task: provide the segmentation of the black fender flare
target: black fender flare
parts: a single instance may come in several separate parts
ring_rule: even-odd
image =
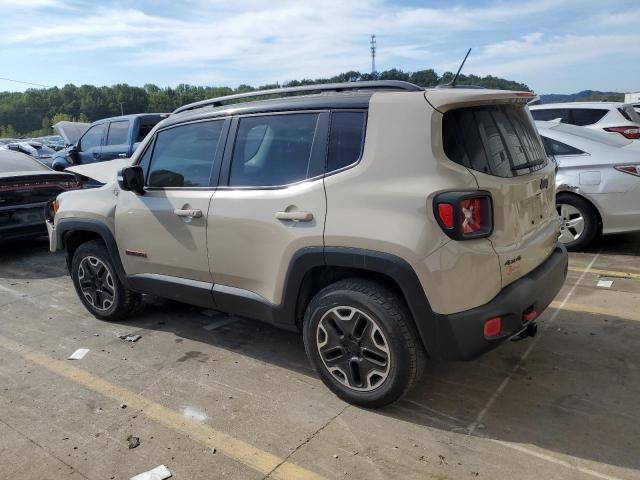
[[[414,323],[423,344],[430,356],[439,358],[438,339],[438,319],[431,307],[427,297],[415,271],[407,261],[393,254],[364,249],[343,247],[310,247],[299,250],[291,261],[285,284],[285,289],[281,306],[285,318],[294,320],[297,300],[301,284],[306,274],[314,267],[344,267],[373,272],[386,276],[397,284],[406,302],[413,317]]]
[[[65,235],[74,232],[90,232],[98,234],[103,241],[111,258],[118,277],[123,286],[128,289],[132,289],[121,260],[115,239],[110,229],[103,223],[94,219],[63,218],[58,221],[55,229],[57,245],[61,246],[68,252],[65,242]],[[68,258],[69,267],[71,259]]]

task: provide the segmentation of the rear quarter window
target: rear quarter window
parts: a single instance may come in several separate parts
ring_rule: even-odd
[[[604,109],[575,108],[570,110],[570,122],[566,122],[579,126],[584,126],[591,125],[596,123],[604,117],[608,112],[608,110]]]
[[[445,153],[449,159],[472,170],[499,177],[511,177],[529,173],[543,168],[547,163],[547,157],[528,111],[523,106],[509,105],[493,105],[458,109],[446,112],[443,118],[443,142]]]
[[[344,111],[332,112],[326,172],[332,172],[338,170],[353,164],[358,161],[361,155],[364,137],[365,123],[365,112],[361,111],[350,112]]]
[[[640,123],[640,116],[632,106],[622,106],[624,107],[619,107],[618,110],[626,120],[636,123]]]

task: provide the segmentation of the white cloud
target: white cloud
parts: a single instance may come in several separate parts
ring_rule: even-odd
[[[469,63],[469,68],[479,72],[490,73],[494,75],[523,75],[533,72],[547,72],[550,76],[558,68],[567,69],[576,64],[612,55],[621,54],[626,50],[624,45],[633,45],[640,44],[640,33],[592,35],[580,35],[546,36],[541,33],[535,32],[524,36],[517,40],[510,40],[486,45]]]
[[[82,4],[79,0],[0,0],[4,4],[31,6],[29,22],[10,9],[0,20],[4,45],[31,58],[53,54],[75,59],[76,51],[85,58],[95,51],[96,69],[109,70],[112,79],[119,72],[170,71],[173,78],[201,83],[268,83],[296,78],[325,76],[352,69],[369,70],[368,42],[370,33],[376,33],[379,39],[378,68],[436,67],[442,71],[456,69],[467,45],[476,45],[464,71],[505,76],[525,81],[529,74],[552,67],[560,67],[616,53],[637,44],[637,20],[633,25],[629,22],[638,12],[598,12],[601,0],[558,0],[474,2],[458,3],[443,7],[400,6],[389,0],[325,0],[322,5],[310,0],[283,0],[269,3],[257,0],[193,0],[183,3],[156,2],[151,9],[138,8],[133,1],[124,10],[121,3]],[[544,27],[547,20],[567,17],[562,28],[563,36],[549,35]],[[143,78],[128,82],[140,84],[155,80]],[[79,64],[74,67],[77,72],[88,65]],[[73,10],[61,15],[62,8]]]

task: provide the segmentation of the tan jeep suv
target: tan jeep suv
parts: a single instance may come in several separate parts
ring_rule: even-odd
[[[114,321],[130,315],[146,293],[261,320],[283,328],[301,331],[309,360],[327,386],[345,400],[368,407],[379,407],[400,398],[419,378],[425,359],[472,359],[512,337],[535,334],[535,320],[560,290],[567,272],[567,253],[557,242],[559,228],[554,199],[554,167],[547,159],[526,105],[533,94],[468,88],[425,89],[404,82],[388,81],[306,86],[228,96],[184,106],[156,126],[114,181],[98,189],[60,194],[54,205],[55,215],[49,223],[51,250],[66,249],[70,273],[81,301],[95,317]]]

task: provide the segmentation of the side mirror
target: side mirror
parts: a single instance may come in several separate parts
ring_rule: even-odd
[[[140,195],[144,195],[144,173],[142,167],[135,165],[133,166],[126,167],[120,170],[117,177],[119,186],[123,191],[131,191]]]

